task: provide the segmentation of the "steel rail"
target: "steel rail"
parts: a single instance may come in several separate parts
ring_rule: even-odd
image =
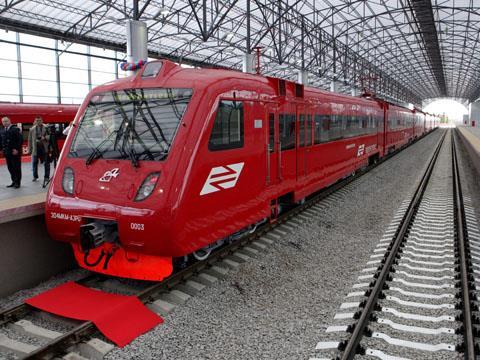
[[[437,146],[422,177],[406,212],[396,231],[395,236],[388,249],[388,255],[384,260],[382,268],[376,279],[375,283],[368,297],[356,323],[353,328],[352,334],[348,340],[339,344],[339,349],[343,351],[341,358],[343,360],[349,360],[353,359],[359,349],[359,345],[369,323],[372,315],[376,308],[378,299],[381,295],[398,253],[398,251],[404,241],[410,225],[419,206],[424,193],[427,186],[440,151],[444,141],[446,133],[444,133]]]
[[[22,304],[17,305],[5,310],[0,311],[0,327],[8,323],[16,321],[24,317],[32,312],[37,310],[35,308],[25,303],[20,303]],[[101,277],[97,274],[90,274],[76,281],[77,283],[82,284],[86,284]]]
[[[196,275],[201,271],[208,268],[261,236],[305,210],[315,205],[322,200],[365,174],[402,151],[407,147],[415,143],[429,134],[433,133],[433,131],[421,136],[411,142],[407,146],[398,149],[380,159],[375,163],[356,171],[355,175],[342,180],[320,191],[310,199],[303,204],[298,206],[279,216],[276,222],[272,223],[268,223],[260,227],[253,233],[219,249],[212,253],[206,260],[197,262],[187,268],[180,270],[161,282],[155,284],[141,291],[135,295],[145,304],[155,301],[161,294],[167,292],[175,286],[184,282],[188,279]],[[58,354],[66,352],[68,348],[86,339],[94,334],[98,331],[93,322],[86,321],[78,326],[23,357],[20,359],[46,359]],[[0,313],[0,322],[2,318],[2,313]],[[12,311],[6,310],[7,314]]]
[[[464,343],[463,341],[464,358],[470,360],[476,359],[476,354],[474,330],[472,319],[472,307],[471,309],[472,300],[470,295],[469,266],[469,256],[467,248],[468,236],[468,232],[465,223],[465,215],[460,175],[456,151],[455,138],[452,130],[452,142],[451,146],[452,156],[452,161],[454,188],[453,190],[455,203],[455,223],[456,237],[460,259],[460,276],[462,308]]]

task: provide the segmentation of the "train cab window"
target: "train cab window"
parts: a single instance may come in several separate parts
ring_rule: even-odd
[[[280,114],[279,119],[279,132],[281,147],[281,151],[287,150],[295,148],[295,128],[296,116],[292,114]]]
[[[270,113],[269,116],[269,152],[271,153],[275,151],[274,142],[274,125],[275,115],[272,113]]]
[[[223,150],[243,147],[244,139],[244,118],[243,103],[238,101],[231,101],[221,100],[218,107],[217,112],[209,142],[209,150]]]
[[[299,117],[299,145],[300,147],[304,147],[305,145],[305,116],[304,114],[300,114]]]
[[[305,134],[305,141],[307,146],[313,145],[312,144],[312,117],[311,115],[307,115],[306,129]]]

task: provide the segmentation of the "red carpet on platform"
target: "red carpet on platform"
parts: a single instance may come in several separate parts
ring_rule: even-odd
[[[120,347],[125,346],[137,337],[163,322],[162,318],[147,308],[137,297],[112,294],[85,287],[73,282],[69,282],[56,288],[52,289],[26,300],[26,303],[47,312],[69,318],[92,321],[105,336]]]

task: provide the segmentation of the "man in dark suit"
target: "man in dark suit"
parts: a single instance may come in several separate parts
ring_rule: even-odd
[[[7,116],[2,118],[3,129],[0,133],[0,147],[6,159],[8,169],[10,173],[12,181],[12,184],[8,185],[7,187],[19,188],[21,183],[21,154],[23,139],[18,127],[12,125],[10,120]]]

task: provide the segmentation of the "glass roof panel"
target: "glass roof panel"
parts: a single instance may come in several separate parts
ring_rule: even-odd
[[[338,81],[347,93],[352,88],[366,88],[370,91],[390,95],[392,100],[419,103],[422,99],[445,96],[474,100],[480,97],[480,58],[478,48],[480,25],[480,3],[470,0],[436,0],[421,2],[408,0],[209,0],[204,10],[202,1],[176,0],[146,0],[138,2],[139,19],[146,22],[149,30],[149,48],[151,56],[168,57],[193,65],[210,65],[241,68],[242,54],[258,46],[262,48],[262,72],[295,80],[298,71],[304,69],[310,73],[310,83],[327,88],[332,81]],[[133,0],[55,0],[4,1],[0,10],[0,28],[14,30],[125,51],[125,21],[133,16]]]

